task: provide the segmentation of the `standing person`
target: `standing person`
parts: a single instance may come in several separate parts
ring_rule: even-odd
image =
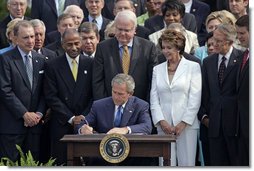
[[[247,15],[248,6],[249,4],[249,0],[229,0],[228,2],[229,6],[229,10],[235,17],[237,19],[244,15]]]
[[[41,124],[40,120],[45,113],[45,103],[42,91],[42,83],[44,67],[44,57],[41,55],[33,51],[33,49],[35,42],[35,36],[33,27],[29,21],[22,20],[17,23],[14,28],[14,36],[16,37],[17,45],[14,49],[7,52],[0,57],[0,95],[1,99],[0,108],[0,157],[7,157],[13,161],[18,160],[19,154],[15,146],[16,144],[20,146],[25,154],[29,150],[30,150],[35,160],[39,160]]]
[[[146,0],[145,4],[147,11],[147,12],[137,17],[137,21],[139,25],[144,26],[144,24],[145,20],[157,14],[156,11],[157,13],[155,6],[154,0]]]
[[[85,22],[83,23],[82,23],[79,29],[80,34],[82,41],[82,48],[81,46],[82,52],[80,52],[84,55],[89,57],[93,59],[95,55],[96,51],[97,45],[99,42],[100,38],[98,29],[96,24],[94,23],[89,22]]]
[[[111,20],[107,19],[108,18],[103,17],[101,13],[103,8],[105,4],[104,0],[86,0],[85,3],[85,5],[89,13],[87,17],[84,18],[84,21],[92,22],[96,24],[98,28],[100,35],[100,39],[101,41],[104,40],[104,32],[107,26]]]
[[[53,51],[44,47],[45,38],[46,28],[43,22],[44,21],[42,21],[38,19],[32,19],[30,21],[34,29],[35,33],[35,41],[34,50],[40,54],[44,55],[46,60],[50,59],[54,59],[52,58],[56,57],[56,53]]]
[[[150,100],[152,117],[154,125],[157,127],[158,134],[176,134],[177,138],[176,143],[171,144],[171,166],[195,166],[196,151],[197,143],[197,137],[199,126],[197,116],[201,101],[201,70],[198,63],[186,59],[181,55],[184,53],[185,39],[183,34],[174,30],[166,30],[161,37],[161,45],[162,51],[167,60],[167,61],[160,64],[154,67]]]
[[[62,39],[62,46],[65,52],[64,55],[58,57],[48,61],[45,67],[45,71],[44,88],[45,98],[48,106],[51,110],[50,130],[51,140],[51,156],[56,159],[57,166],[58,165],[66,164],[67,160],[67,148],[66,144],[59,141],[65,134],[72,134],[74,126],[80,123],[88,113],[90,109],[92,102],[92,59],[91,59],[80,54],[81,50],[81,38],[77,30],[72,28],[66,30],[63,34]]]
[[[249,15],[245,15],[241,17],[235,22],[236,26],[237,36],[242,46],[246,48],[246,49],[242,57],[243,58],[240,67],[239,71],[239,75],[237,79],[238,99],[238,114],[239,134],[239,138],[238,142],[239,148],[238,147],[239,153],[240,165],[245,166],[249,166],[249,63],[250,65],[249,58],[249,41],[250,37],[249,30]]]
[[[76,28],[78,29],[82,22],[83,22],[84,16],[83,10],[77,5],[71,5],[67,6],[65,10],[64,9],[63,13],[68,14],[73,18]]]
[[[93,86],[94,90],[93,94],[95,99],[100,99],[106,97],[111,96],[112,93],[111,88],[111,81],[115,75],[119,73],[123,73],[131,75],[134,79],[136,84],[134,95],[144,100],[149,101],[149,95],[152,72],[153,66],[157,65],[156,53],[156,49],[155,45],[151,42],[145,39],[135,36],[135,29],[137,25],[136,17],[135,13],[129,10],[118,12],[118,13],[115,19],[116,33],[114,38],[106,40],[98,44],[94,60],[93,75]],[[124,53],[124,48],[126,49]],[[124,65],[121,63],[124,62]]]
[[[4,48],[9,46],[9,44],[7,40],[6,34],[7,24],[12,20],[16,18],[19,18],[23,20],[28,20],[31,18],[24,16],[26,12],[27,6],[27,0],[7,0],[7,8],[9,12],[7,16],[0,22],[0,48]]]
[[[34,19],[38,19],[42,20],[45,24],[46,29],[46,33],[48,33],[57,30],[57,21],[58,17],[62,14],[65,8],[70,5],[80,5],[80,0],[32,0],[31,15],[32,18]]]
[[[237,57],[243,53],[241,51],[234,48],[233,44],[236,38],[236,29],[229,24],[220,24],[213,33],[215,53],[207,57],[203,61],[203,65],[202,70],[203,78],[202,82],[203,86],[202,91],[202,104],[198,116],[201,123],[208,128],[208,135],[210,158],[211,166],[227,166],[238,165],[237,152],[237,124],[236,126],[237,118],[237,90],[236,85],[237,71],[239,63],[239,58]]]
[[[52,32],[47,35],[47,42],[53,42],[49,44],[45,47],[56,52],[57,56],[62,56],[64,54],[64,50],[61,43],[61,37],[66,29],[69,28],[75,28],[75,25],[74,20],[71,15],[67,14],[64,14],[60,15],[57,21],[57,26],[58,30]],[[50,40],[51,39],[53,40]]]

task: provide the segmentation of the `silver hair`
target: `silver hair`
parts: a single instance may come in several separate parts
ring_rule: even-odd
[[[76,10],[74,11],[79,10],[82,16],[82,20],[84,17],[84,12],[83,11],[79,6],[75,5],[68,5],[63,12],[64,13],[70,14],[70,11],[74,10]]]
[[[135,82],[133,78],[132,77],[132,76],[125,74],[122,73],[118,74],[113,78],[111,82],[111,84],[112,88],[114,83],[118,84],[122,84],[126,83],[127,88],[127,92],[129,93],[133,93],[135,88]]]
[[[43,21],[38,19],[34,19],[30,20],[30,22],[34,28],[37,27],[43,27],[44,33],[46,30],[46,29],[45,25]]]
[[[230,41],[234,42],[236,39],[237,34],[236,29],[233,25],[229,24],[221,23],[223,24],[219,24],[216,29],[217,30],[225,35],[227,40]]]
[[[133,22],[136,29],[137,25],[137,19],[136,14],[132,11],[128,10],[124,10],[119,12],[118,12],[116,16],[114,21],[117,22],[115,21],[122,20],[129,20]]]

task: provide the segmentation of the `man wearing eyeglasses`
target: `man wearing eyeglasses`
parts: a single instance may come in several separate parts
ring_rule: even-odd
[[[10,21],[16,18],[20,18],[26,20],[30,20],[30,18],[24,16],[27,8],[27,0],[8,0],[7,3],[7,8],[9,12],[9,15],[4,18],[0,23],[0,49],[3,48],[8,47],[9,45],[7,38],[5,34],[6,33],[7,25]]]
[[[156,54],[156,50],[155,45],[151,42],[145,39],[135,36],[135,32],[137,24],[136,16],[135,13],[129,10],[125,10],[118,13],[114,21],[116,29],[115,37],[104,41],[98,44],[94,60],[93,75],[93,94],[95,100],[110,96],[112,95],[111,90],[111,81],[116,74],[121,73],[125,73],[130,75],[134,78],[136,85],[134,95],[144,100],[149,101],[149,95],[151,80],[153,66],[157,64]],[[123,56],[127,56],[125,59],[129,59],[128,66],[123,65],[124,60]],[[124,48],[129,49],[125,51]]]

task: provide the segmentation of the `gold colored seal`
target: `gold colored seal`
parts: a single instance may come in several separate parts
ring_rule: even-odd
[[[110,135],[106,135],[101,141],[100,146],[100,153],[103,159],[110,163],[119,163],[126,159],[129,153],[130,149],[129,143],[127,138],[124,136],[120,134],[108,134]]]

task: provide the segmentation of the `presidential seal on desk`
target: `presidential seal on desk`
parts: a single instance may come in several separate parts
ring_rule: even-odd
[[[129,143],[127,138],[124,136],[120,134],[111,134],[107,135],[101,140],[100,145],[100,153],[104,160],[105,160],[110,163],[119,163],[126,159],[129,153],[130,149]]]

